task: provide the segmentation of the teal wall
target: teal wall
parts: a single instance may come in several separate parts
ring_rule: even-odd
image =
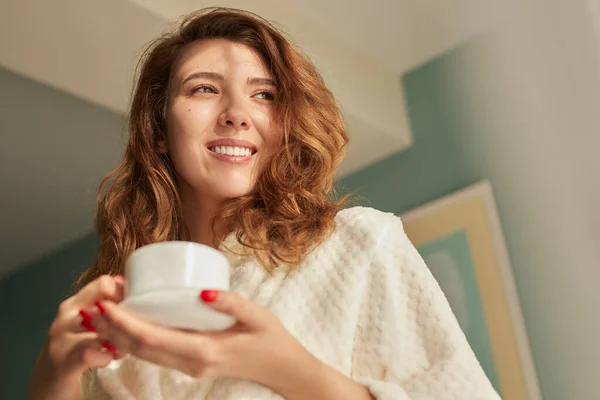
[[[0,399],[26,399],[26,389],[31,369],[38,353],[45,342],[47,330],[56,314],[59,303],[71,293],[72,285],[79,273],[92,263],[99,243],[95,234],[90,234],[44,258],[19,270],[5,279],[0,280],[0,302],[3,308],[0,318],[0,360],[2,369],[0,375]]]
[[[383,211],[392,212],[405,211],[458,189],[484,178],[483,172],[473,168],[464,160],[462,144],[457,138],[457,130],[459,120],[456,95],[453,90],[453,72],[444,67],[449,61],[444,57],[405,75],[403,81],[411,126],[415,144],[407,150],[392,156],[378,163],[342,179],[339,183],[341,193],[352,191],[365,198],[365,203]]]

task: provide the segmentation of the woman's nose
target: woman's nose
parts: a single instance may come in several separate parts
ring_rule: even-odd
[[[249,116],[245,111],[238,107],[229,107],[219,116],[218,121],[219,125],[224,127],[228,127],[245,130],[250,128],[251,125]]]

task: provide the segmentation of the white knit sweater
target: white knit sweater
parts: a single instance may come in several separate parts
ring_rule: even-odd
[[[271,275],[265,272],[253,257],[229,256],[232,264],[231,288],[252,301],[270,309],[305,347],[323,362],[366,386],[377,400],[495,400],[499,399],[468,344],[441,290],[416,250],[406,237],[400,218],[368,208],[356,207],[341,211],[336,218],[337,228],[330,238],[310,253],[302,266],[286,277],[282,270]],[[127,356],[83,379],[83,399],[147,399],[274,400],[283,398],[260,384],[241,380],[213,378],[193,379],[182,373]],[[224,243],[230,246],[235,242],[233,234]]]

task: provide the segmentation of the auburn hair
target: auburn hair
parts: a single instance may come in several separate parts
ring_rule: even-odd
[[[334,218],[346,199],[337,199],[333,185],[335,171],[343,157],[343,152],[348,140],[342,117],[331,92],[311,61],[292,46],[282,33],[270,23],[250,12],[224,8],[208,8],[186,16],[173,32],[165,34],[149,44],[138,64],[129,117],[129,139],[122,162],[101,182],[98,192],[96,227],[100,242],[96,262],[78,279],[78,284],[85,284],[104,274],[123,274],[126,258],[139,247],[156,242],[189,239],[189,233],[182,218],[182,203],[178,192],[177,175],[168,155],[158,151],[158,143],[165,139],[169,86],[174,67],[186,45],[200,40],[224,39],[245,45],[257,52],[271,73],[278,88],[275,102],[283,131],[283,146],[269,161],[257,180],[256,186],[250,194],[223,202],[220,213],[212,220],[212,231],[217,220],[226,228],[223,234],[215,236],[215,247],[220,244],[228,232],[236,231],[238,241],[252,250],[265,268],[271,270],[281,263],[298,266],[313,246],[321,243],[335,227]]]

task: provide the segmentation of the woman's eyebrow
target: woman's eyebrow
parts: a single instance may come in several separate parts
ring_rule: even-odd
[[[248,78],[248,85],[258,86],[263,85],[268,85],[276,87],[275,81],[269,78],[251,77],[252,78]]]
[[[223,81],[225,77],[221,74],[213,72],[196,72],[194,73],[193,73],[183,80],[182,85],[189,81],[190,80],[194,79],[203,78],[212,80],[217,81]]]
[[[195,72],[186,77],[183,81],[181,85],[183,85],[190,80],[203,78],[215,81],[224,81],[225,77],[221,74],[213,72]],[[268,85],[276,87],[275,81],[273,79],[261,77],[249,77],[247,81],[248,85],[257,86],[264,85]]]

